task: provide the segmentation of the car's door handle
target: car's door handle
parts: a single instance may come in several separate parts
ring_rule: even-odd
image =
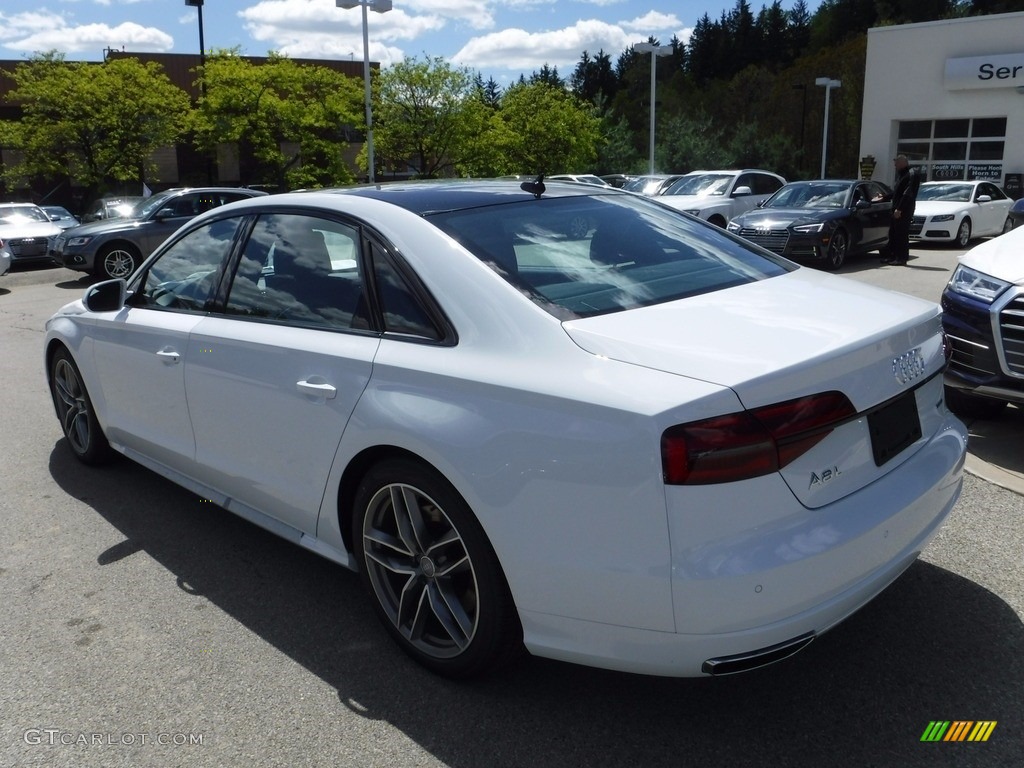
[[[156,355],[162,358],[165,363],[170,364],[177,364],[180,359],[180,354],[172,349],[166,348],[158,351]]]
[[[337,391],[335,387],[329,384],[318,377],[312,377],[320,380],[319,381],[309,380],[301,380],[296,383],[297,389],[305,394],[314,396],[319,398],[332,399],[336,397]]]

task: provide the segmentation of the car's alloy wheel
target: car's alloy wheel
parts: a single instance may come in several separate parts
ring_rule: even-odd
[[[110,458],[112,452],[95,416],[91,401],[82,380],[80,372],[67,350],[62,347],[53,356],[50,376],[51,392],[62,430],[75,456],[85,464],[99,464]]]
[[[848,249],[848,239],[844,230],[840,229],[835,231],[830,240],[825,262],[826,268],[830,270],[835,270],[840,268],[845,261]]]
[[[363,480],[355,496],[354,540],[358,566],[386,628],[412,657],[435,672],[454,678],[478,673],[510,658],[521,646],[521,631],[509,591],[495,554],[466,502],[439,474],[412,460],[396,459],[377,464]]]
[[[135,270],[139,264],[140,259],[137,253],[125,246],[117,246],[106,249],[100,256],[100,276],[112,279],[129,277]]]
[[[956,242],[960,247],[967,247],[971,241],[972,229],[970,218],[964,218],[957,231]]]

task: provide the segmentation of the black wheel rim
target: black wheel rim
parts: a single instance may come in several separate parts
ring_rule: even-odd
[[[364,519],[362,535],[367,575],[379,602],[391,624],[408,643],[421,653],[436,659],[449,659],[459,655],[469,647],[476,633],[480,617],[479,593],[475,569],[464,541],[444,510],[424,492],[410,485],[397,483],[384,486],[371,499]]]

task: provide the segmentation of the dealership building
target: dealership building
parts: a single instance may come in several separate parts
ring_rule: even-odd
[[[928,180],[957,179],[982,179],[994,181],[1015,198],[1022,197],[1021,177],[1024,172],[1024,13],[1011,13],[869,29],[868,36],[860,148],[862,174],[892,184],[895,175],[891,160],[897,154],[906,154],[911,163],[926,172]],[[871,173],[871,158],[877,163]]]

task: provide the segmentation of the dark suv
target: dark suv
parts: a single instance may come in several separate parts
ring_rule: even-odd
[[[983,418],[996,416],[1009,401],[1024,405],[1024,278],[1020,256],[1024,248],[1024,229],[1016,229],[1008,233],[984,242],[962,256],[942,295],[943,326],[952,350],[952,356],[945,375],[947,405],[960,415]]]
[[[209,187],[174,189],[154,195],[136,206],[130,217],[93,222],[65,230],[55,241],[51,255],[58,264],[71,269],[93,273],[102,278],[125,278],[132,274],[157,246],[181,226],[199,214],[225,204],[247,198],[265,195],[263,191],[241,188],[223,188]]]

